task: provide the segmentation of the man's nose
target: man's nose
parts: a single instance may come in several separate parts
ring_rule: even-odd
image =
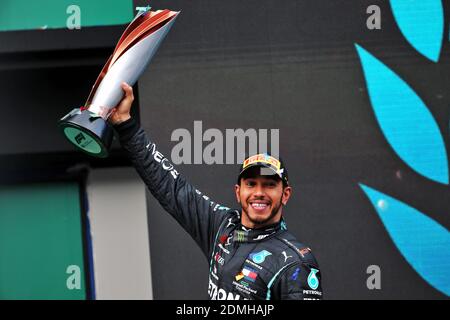
[[[261,184],[257,184],[255,187],[254,196],[264,196],[265,194],[265,190],[263,185]]]

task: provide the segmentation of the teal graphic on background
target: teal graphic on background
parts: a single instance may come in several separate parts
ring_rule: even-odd
[[[8,0],[2,0],[0,3],[0,31],[25,30],[29,30],[59,28],[66,28],[67,24],[67,20],[71,15],[72,10],[67,13],[67,9],[74,4],[79,7],[81,15],[81,27],[115,25],[128,24],[133,18],[133,0],[113,0],[103,1],[81,0],[48,0],[30,1]]]
[[[355,44],[362,66],[372,107],[383,134],[394,151],[407,165],[420,174],[433,181],[447,185],[449,184],[448,159],[443,137],[435,120],[425,104],[413,89],[393,71],[360,46]],[[389,235],[400,252],[406,260],[420,276],[432,286],[450,297],[450,233],[445,227],[417,210],[404,203],[365,185],[360,183],[361,188],[370,199]],[[437,0],[390,0],[394,17],[402,33],[410,44],[420,53],[432,61],[438,62],[443,40],[443,26],[444,22],[442,2]]]
[[[394,17],[400,30],[409,43],[420,53],[434,62],[438,61],[443,41],[444,25],[444,12],[441,0],[390,0],[390,3]]]
[[[372,203],[393,241],[403,256],[419,275],[425,279],[431,285],[445,294],[450,296],[450,234],[448,230],[438,223],[415,209],[395,199],[362,184],[359,184]]]
[[[356,48],[360,58],[367,84],[370,100],[378,122],[387,141],[402,160],[414,170],[420,174],[432,180],[445,184],[449,184],[448,162],[445,145],[438,126],[432,115],[418,95],[399,77],[390,69],[364,49],[356,44]]]
[[[316,275],[319,270],[312,268],[311,269],[309,276],[308,274],[307,282],[310,288],[314,290],[316,290],[317,289],[319,285],[319,281]]]

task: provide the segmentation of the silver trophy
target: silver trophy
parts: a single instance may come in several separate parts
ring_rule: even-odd
[[[134,85],[149,63],[172,26],[179,12],[165,10],[151,11],[148,6],[144,11],[140,11],[132,22],[127,27],[116,46],[114,51],[103,68],[95,83],[87,100],[83,107],[74,109],[60,120],[59,124],[68,140],[83,151],[91,155],[99,157],[107,157],[113,136],[113,130],[107,120],[112,110],[120,101],[123,97],[122,82]]]

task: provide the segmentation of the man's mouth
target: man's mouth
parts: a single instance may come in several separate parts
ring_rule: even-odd
[[[256,211],[264,211],[269,205],[268,203],[264,202],[251,202],[250,204],[252,208]]]

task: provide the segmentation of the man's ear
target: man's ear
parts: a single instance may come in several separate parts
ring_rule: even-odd
[[[236,184],[235,187],[235,194],[237,202],[240,204],[240,185]]]
[[[282,204],[285,205],[286,205],[289,200],[290,197],[292,193],[292,188],[289,186],[288,186],[283,189],[282,200]]]

